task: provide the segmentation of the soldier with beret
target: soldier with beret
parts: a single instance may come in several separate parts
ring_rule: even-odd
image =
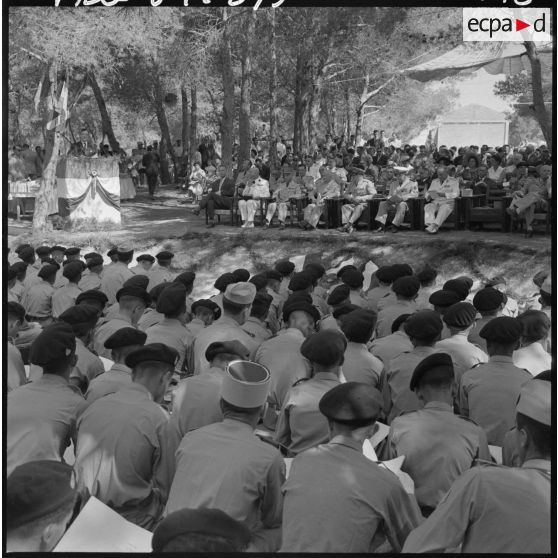
[[[29,245],[27,245],[16,251],[21,262],[27,264],[27,269],[26,278],[24,284],[26,290],[38,281],[37,276],[39,269],[36,265],[35,251],[33,247]]]
[[[430,296],[428,300],[430,304],[440,316],[442,320],[447,310],[456,303],[460,302],[459,295],[453,291],[442,290],[434,291]],[[441,335],[441,339],[445,339],[451,336],[450,328],[443,322],[443,329]]]
[[[407,264],[396,263],[390,266],[391,270],[390,272],[392,277],[391,286],[388,294],[379,299],[377,303],[377,311],[383,310],[383,309],[396,303],[398,299],[393,289],[393,283],[398,279],[404,277],[409,277],[413,276],[413,269]],[[420,279],[419,281],[419,291],[420,289]]]
[[[52,257],[51,256],[51,248],[48,246],[40,246],[35,249],[36,256],[37,254],[37,259],[34,265],[36,266],[37,270],[40,268],[40,263],[43,259]]]
[[[222,302],[223,306],[223,312],[221,317],[209,326],[200,331],[194,339],[193,350],[193,374],[199,374],[208,369],[210,365],[205,357],[205,352],[210,344],[215,341],[227,341],[235,339],[241,342],[249,351],[252,356],[260,345],[254,336],[241,329],[250,314],[251,307],[256,294],[256,288],[251,282],[230,283],[226,288]]]
[[[303,452],[294,459],[289,477],[283,488],[284,498],[282,552],[358,552],[362,553],[387,551],[399,552],[409,532],[421,522],[420,512],[414,497],[406,493],[395,475],[363,456],[363,442],[373,434],[376,422],[382,411],[382,400],[379,391],[364,384],[348,382],[332,389],[322,397],[318,407],[329,423],[330,442]]]
[[[94,290],[98,290],[101,288],[102,280],[102,275],[104,267],[104,262],[102,256],[98,255],[94,255],[86,261],[87,273],[84,272],[78,286],[81,291]]]
[[[218,277],[214,284],[214,288],[218,290],[220,293],[209,298],[218,305],[221,310],[223,310],[223,306],[222,302],[224,294],[228,286],[237,282],[235,276],[231,273],[225,273]]]
[[[513,357],[514,364],[529,371],[533,376],[552,367],[552,358],[547,349],[551,331],[551,323],[550,318],[543,310],[528,310],[520,315],[517,319],[522,329],[520,347],[516,348]]]
[[[176,350],[159,343],[143,346],[128,354],[125,363],[132,371],[132,382],[114,393],[101,397],[88,406],[78,419],[75,469],[79,487],[88,489],[91,495],[97,498],[128,520],[146,529],[150,529],[160,517],[166,496],[161,485],[161,465],[163,441],[168,415],[160,406],[175,368],[178,357]]]
[[[106,358],[110,358],[110,352],[104,346],[105,341],[115,332],[124,327],[137,327],[138,321],[150,303],[150,298],[148,293],[143,289],[136,287],[130,286],[121,288],[116,295],[116,299],[119,305],[119,311],[118,315],[99,326],[95,332],[94,341],[94,348],[98,355]]]
[[[343,374],[347,381],[364,383],[376,388],[379,384],[384,366],[380,360],[368,351],[367,346],[374,332],[377,316],[372,310],[359,309],[346,314],[343,319],[341,329],[348,341],[344,357]]]
[[[268,401],[270,406],[267,426],[274,430],[273,412],[278,414],[284,403],[287,393],[291,386],[299,379],[309,377],[310,371],[310,362],[301,354],[300,349],[306,338],[315,332],[315,327],[320,318],[319,312],[311,303],[311,299],[307,294],[305,299],[292,295],[285,303],[283,310],[283,321],[286,327],[275,336],[262,343],[256,352],[254,360],[268,369],[271,376]]]
[[[161,283],[149,291],[151,302],[139,319],[137,327],[143,331],[145,331],[151,326],[159,323],[164,319],[164,315],[156,310],[158,299],[163,290],[168,286],[167,283]]]
[[[493,319],[497,317],[501,314],[506,303],[506,295],[497,289],[490,287],[485,287],[477,292],[473,298],[473,305],[481,316],[481,318],[475,321],[474,325],[468,336],[468,340],[479,347],[485,352],[487,349],[485,340],[480,336],[480,332],[485,325]]]
[[[98,376],[91,381],[85,395],[88,404],[104,396],[115,392],[131,383],[132,379],[131,375],[132,371],[126,364],[126,359],[129,354],[145,345],[147,334],[140,330],[130,327],[125,327],[118,330],[109,337],[104,344],[105,348],[110,351],[111,357],[113,364],[109,370],[103,374]]]
[[[412,350],[400,354],[385,364],[385,371],[381,384],[384,403],[384,410],[389,425],[400,413],[420,409],[422,406],[416,394],[409,388],[411,379],[416,366],[423,360],[437,351],[435,347],[442,330],[442,323],[437,313],[432,310],[423,310],[411,315],[404,323],[403,327],[413,346]]]
[[[238,268],[232,272],[235,282],[247,282],[250,278],[250,272],[246,269],[242,268]]]
[[[102,291],[94,289],[81,292],[76,299],[75,304],[78,305],[85,304],[93,306],[97,309],[99,318],[101,316],[108,301],[108,299]]]
[[[210,325],[221,316],[221,309],[216,303],[208,299],[201,299],[194,302],[191,307],[191,312],[194,318],[185,326],[194,338],[201,330]]]
[[[149,280],[147,291],[161,283],[166,282],[172,282],[177,274],[172,272],[170,268],[174,254],[169,251],[162,251],[155,256],[157,261],[156,265],[151,268],[148,274]]]
[[[407,313],[414,313],[417,309],[416,299],[420,286],[419,280],[414,276],[403,276],[394,281],[391,288],[396,297],[396,301],[390,304],[385,306],[379,310],[376,331],[376,337],[381,338],[392,334],[391,327],[395,319],[402,314]]]
[[[430,295],[434,292],[436,280],[439,272],[428,264],[420,271],[416,275],[419,280],[421,285],[417,299],[417,305],[420,310],[425,309],[430,309],[431,307],[429,300]]]
[[[86,392],[90,382],[98,376],[104,373],[104,367],[102,362],[99,357],[91,352],[88,347],[93,337],[93,332],[97,322],[98,316],[97,307],[83,304],[71,307],[59,316],[59,320],[68,324],[72,327],[76,340],[76,351],[77,361],[70,375],[70,383],[75,385],[84,393]]]
[[[456,388],[452,359],[447,353],[434,353],[422,360],[413,371],[409,387],[417,396],[424,408],[401,414],[392,421],[386,447],[385,457],[390,460],[402,454],[406,457],[401,469],[409,474],[415,483],[415,496],[424,516],[428,516],[436,507],[456,479],[474,464],[475,459],[490,461],[490,455],[485,432],[472,421],[454,414],[453,405]]]
[[[369,302],[371,310],[376,311],[378,310],[377,306],[380,299],[389,294],[392,293],[391,288],[394,278],[393,270],[392,266],[381,266],[374,274],[377,284],[378,285],[368,290],[366,294],[366,297]]]
[[[264,368],[253,363],[237,362],[228,366],[221,388],[221,404],[224,420],[192,431],[185,435],[176,453],[176,472],[169,493],[165,516],[187,507],[193,508],[208,507],[222,510],[235,520],[244,522],[252,534],[252,544],[255,550],[272,552],[278,550],[281,538],[282,495],[281,488],[285,479],[285,465],[279,451],[270,444],[262,441],[254,435],[254,430],[264,411],[269,385],[269,372]]]
[[[28,264],[22,261],[17,261],[10,266],[10,270],[14,271],[16,275],[16,281],[14,285],[9,290],[17,297],[17,302],[21,302],[22,296],[25,289],[25,282]]]
[[[171,513],[158,524],[153,534],[152,543],[153,552],[178,552],[182,553],[217,552],[243,552],[250,546],[251,534],[245,524],[235,520],[220,510],[205,508],[191,509],[187,508]]]
[[[66,261],[68,262],[73,261],[79,261],[80,259],[80,253],[81,251],[79,247],[70,247],[65,250]]]
[[[281,284],[279,290],[279,294],[288,295],[288,285],[293,274],[295,269],[295,264],[287,259],[283,259],[277,261],[274,265],[274,269],[281,274],[282,278]]]
[[[84,401],[79,389],[69,383],[70,374],[76,363],[76,342],[72,327],[62,322],[46,326],[32,344],[30,352],[30,362],[42,368],[43,375],[33,382],[19,387],[8,394],[7,407],[7,474],[9,475],[18,465],[38,459],[49,459],[61,461],[65,451],[75,433],[75,425],[78,406]]]
[[[275,440],[288,451],[289,457],[328,441],[330,436],[327,421],[319,411],[319,403],[323,395],[340,383],[341,366],[343,363],[347,342],[342,333],[334,330],[327,330],[313,334],[304,341],[300,349],[301,354],[309,361],[311,369],[309,378],[304,378],[295,382],[287,394],[278,418],[275,436]]]
[[[194,301],[191,296],[194,288],[194,282],[196,278],[195,272],[191,271],[187,271],[177,275],[172,282],[181,283],[186,289],[186,302],[187,320],[191,320],[191,307]]]
[[[26,309],[29,321],[35,321],[44,326],[52,323],[52,297],[55,291],[53,286],[58,269],[55,265],[47,264],[38,271],[37,275],[39,282],[33,285],[24,291],[21,301],[22,306]]]
[[[32,461],[16,467],[7,480],[4,496],[6,547],[7,552],[50,552],[57,544],[68,527],[75,513],[76,504],[79,504],[78,493],[74,486],[74,475],[72,467],[64,463],[44,459]]]
[[[474,467],[458,478],[432,515],[409,536],[402,551],[413,553],[439,553],[460,547],[462,553],[506,553],[547,554],[551,552],[551,503],[552,403],[552,389],[549,382],[538,380],[531,380],[522,387],[515,410],[515,419],[517,427],[516,446],[521,467]]]
[[[127,266],[132,262],[134,250],[124,247],[118,247],[115,255],[117,259],[113,265],[109,265],[105,267],[102,278],[101,289],[107,296],[109,305],[116,303],[116,294],[122,287],[125,281],[134,275]]]
[[[83,269],[81,261],[74,260],[67,263],[62,270],[63,275],[68,281],[65,285],[55,290],[52,296],[52,314],[54,318],[58,318],[63,312],[74,305],[78,295],[82,292],[78,285],[82,277],[82,273]]]
[[[66,247],[60,245],[56,245],[51,247],[51,255],[54,260],[61,266],[64,260],[65,255],[66,251]]]
[[[272,337],[273,334],[267,325],[268,317],[270,311],[270,307],[273,299],[266,291],[267,279],[263,285],[264,292],[257,292],[253,301],[250,315],[246,320],[242,327],[242,329],[251,335],[253,335],[257,343],[260,344],[264,341]]]
[[[442,288],[443,290],[450,291],[454,292],[459,297],[459,301],[464,301],[468,298],[473,282],[470,278],[466,277],[459,277],[446,281]]]
[[[110,259],[110,263],[106,265],[108,266],[106,267],[110,267],[119,262],[117,252],[118,254],[118,248],[116,247],[112,247],[112,248],[108,250],[106,256]]]
[[[344,283],[333,288],[327,298],[327,303],[331,312],[327,314],[321,320],[319,324],[319,331],[330,329],[341,331],[336,319],[334,318],[332,313],[338,308],[350,304],[350,287]]]
[[[137,265],[130,268],[130,271],[135,274],[148,275],[153,266],[154,262],[155,262],[155,258],[149,254],[140,254],[136,259]]]
[[[189,368],[188,364],[191,359],[189,351],[193,343],[194,338],[182,323],[186,313],[186,287],[181,283],[174,282],[168,285],[162,292],[158,298],[156,310],[164,315],[164,319],[161,322],[146,329],[147,338],[146,343],[163,343],[170,347],[174,348],[179,354],[179,359],[177,363],[177,370],[180,374],[186,371],[193,373]]]
[[[272,298],[268,320],[268,324],[274,335],[280,328],[280,313],[279,309],[286,298],[286,293],[281,293],[281,285],[283,277],[278,271],[272,269],[266,271],[265,274],[267,277],[267,292]]]
[[[342,282],[350,288],[350,302],[364,309],[371,310],[373,305],[363,296],[362,291],[364,281],[364,277],[361,271],[349,269],[342,275]]]
[[[518,346],[521,335],[521,326],[516,319],[507,317],[498,317],[487,323],[479,334],[486,340],[489,360],[465,372],[461,379],[459,393],[459,405],[460,413],[472,419],[486,431],[489,444],[501,446],[506,432],[513,426],[515,405],[522,386],[532,378],[529,372],[514,365],[512,354]]]
[[[408,312],[397,317],[392,324],[392,333],[389,335],[380,339],[374,339],[369,344],[369,351],[383,363],[384,368],[390,360],[401,354],[412,350],[413,346],[408,336],[405,331],[404,326],[405,321],[411,316]]]
[[[6,347],[7,369],[7,379],[6,383],[8,393],[27,382],[24,363],[20,352],[14,343],[14,339],[17,335],[20,329],[25,323],[25,309],[19,303],[10,301],[6,304],[7,324],[6,322],[7,343]]]
[[[482,349],[468,341],[468,336],[475,322],[477,312],[474,306],[467,302],[462,301],[455,304],[448,308],[443,317],[443,321],[448,327],[450,332],[450,336],[441,340],[436,344],[436,348],[441,351],[449,353],[452,357],[457,381],[459,381],[463,373],[474,366],[488,361],[488,356]]]

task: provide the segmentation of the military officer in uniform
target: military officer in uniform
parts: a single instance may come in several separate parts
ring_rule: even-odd
[[[31,286],[28,290],[24,291],[21,301],[22,305],[26,310],[29,321],[35,321],[44,326],[52,323],[52,297],[55,290],[53,286],[58,269],[55,265],[47,264],[39,270],[37,276],[40,281],[36,284]]]
[[[392,285],[392,290],[396,297],[396,301],[381,309],[378,313],[378,317],[376,329],[376,334],[378,338],[387,336],[392,333],[391,328],[393,323],[401,314],[408,313],[413,313],[418,309],[415,300],[420,288],[420,281],[415,276],[404,276],[395,280]]]
[[[282,278],[281,283],[279,289],[279,294],[288,295],[288,285],[293,274],[295,269],[295,264],[287,259],[283,259],[277,261],[274,266],[274,269],[281,274]]]
[[[68,281],[64,286],[56,289],[52,296],[52,314],[54,318],[58,318],[62,313],[74,305],[77,296],[82,292],[78,285],[82,277],[83,267],[82,262],[73,260],[65,264],[62,273]]]
[[[365,170],[363,165],[360,164],[349,167],[353,174],[351,181],[343,193],[344,198],[347,203],[342,206],[342,218],[343,226],[337,229],[342,232],[353,232],[355,224],[361,216],[365,209],[368,201],[372,199],[377,192],[373,182],[364,177]]]
[[[130,268],[130,271],[135,274],[149,275],[155,261],[154,257],[148,254],[142,254],[136,257],[137,265]]]
[[[452,359],[447,353],[434,353],[419,363],[413,373],[409,387],[417,396],[424,408],[401,414],[392,421],[388,437],[386,459],[392,459],[400,455],[406,456],[401,470],[410,475],[415,484],[415,494],[424,516],[429,516],[456,479],[464,472],[474,465],[476,459],[491,461],[485,431],[470,420],[453,414],[453,404],[456,388]]]
[[[363,296],[362,291],[364,280],[363,274],[359,271],[350,269],[345,272],[342,277],[342,282],[350,288],[350,302],[365,309],[371,310],[373,305]]]
[[[111,306],[116,300],[116,294],[122,287],[125,281],[134,275],[128,267],[133,258],[133,250],[123,247],[118,247],[116,254],[117,260],[114,264],[105,267],[102,278],[101,289],[106,295],[108,299],[108,302]]]
[[[518,346],[522,328],[515,318],[497,317],[486,324],[479,334],[486,340],[489,357],[488,363],[482,363],[464,373],[461,379],[459,394],[459,407],[461,414],[470,418],[486,430],[489,444],[502,446],[505,434],[513,426],[515,405],[522,386],[532,378],[529,372],[514,365],[512,357],[514,349]]]
[[[221,310],[216,303],[208,299],[201,299],[194,302],[191,307],[191,311],[193,318],[186,326],[189,331],[194,338],[201,330],[210,325],[221,316]]]
[[[549,554],[551,550],[551,501],[552,405],[552,389],[549,382],[538,380],[531,380],[523,386],[516,408],[516,445],[521,467],[474,467],[458,478],[432,515],[426,521],[410,534],[402,552],[417,553],[440,553],[459,547],[462,553],[504,553]]]
[[[156,310],[158,299],[163,290],[169,285],[166,283],[161,283],[149,291],[149,295],[151,300],[151,304],[146,309],[139,319],[137,327],[143,331],[145,331],[151,326],[159,323],[164,319],[164,315]]]
[[[337,308],[350,304],[350,295],[351,291],[348,285],[342,284],[332,289],[327,299],[327,303],[330,309],[331,313],[326,314],[321,320],[319,326],[320,330],[332,329],[340,331],[340,328],[332,314]]]
[[[459,296],[453,291],[449,291],[441,289],[432,293],[429,298],[428,301],[440,316],[442,320],[445,314],[449,308],[460,301]],[[441,335],[441,339],[445,339],[451,336],[450,328],[444,323],[444,327]]]
[[[518,366],[527,369],[533,376],[552,367],[552,358],[549,352],[548,342],[551,331],[551,320],[547,313],[541,310],[528,310],[516,318],[522,327],[521,346],[516,349],[513,355],[514,363]]]
[[[282,552],[330,552],[334,553],[357,552],[399,552],[409,532],[420,524],[422,518],[414,497],[406,493],[396,475],[363,456],[363,442],[373,434],[376,422],[382,411],[382,397],[375,388],[355,382],[348,382],[331,389],[320,400],[319,409],[329,422],[330,442],[303,452],[294,459],[289,477],[283,487],[284,499]]]
[[[242,329],[253,336],[258,344],[272,337],[272,333],[266,323],[273,298],[266,292],[257,292],[252,305],[250,315],[246,320],[242,327]],[[266,280],[264,287],[265,288],[267,284]]]
[[[220,292],[216,295],[214,295],[209,299],[217,304],[222,312],[223,308],[223,304],[222,301],[226,290],[229,285],[238,282],[233,274],[234,273],[225,273],[218,277],[214,284],[214,288]]]
[[[414,347],[405,331],[404,326],[405,322],[412,315],[408,313],[404,313],[397,317],[392,324],[392,334],[379,339],[372,340],[369,345],[369,351],[380,360],[382,361],[384,368],[389,363],[391,359],[405,352],[410,352]]]
[[[108,299],[102,291],[98,290],[90,290],[86,291],[82,291],[76,299],[75,304],[78,305],[84,304],[94,306],[97,310],[99,318],[101,316],[108,301]]]
[[[479,334],[483,327],[490,321],[500,315],[506,303],[506,295],[497,289],[491,287],[487,287],[478,291],[473,298],[473,305],[482,317],[476,321],[468,336],[468,340],[479,347],[485,352],[487,351],[486,342]]]
[[[281,538],[282,495],[281,488],[285,479],[285,466],[279,450],[254,436],[254,430],[264,411],[269,385],[269,372],[261,366],[251,363],[237,362],[227,368],[221,389],[221,404],[224,420],[192,431],[185,435],[176,453],[176,471],[169,494],[165,515],[187,507],[193,508],[208,507],[222,510],[234,519],[244,522],[252,533],[252,543],[256,550],[272,552],[278,550]]]
[[[300,353],[310,362],[311,368],[310,377],[298,380],[289,391],[279,415],[276,429],[275,440],[293,456],[308,449],[328,442],[329,434],[327,419],[319,412],[319,402],[324,394],[331,389],[340,384],[340,374],[347,342],[342,333],[334,330],[327,330],[313,334],[305,340],[300,349]]]
[[[101,288],[102,280],[102,276],[104,264],[102,256],[96,255],[87,260],[86,264],[88,272],[82,276],[78,286],[81,291],[94,290],[98,290]]]
[[[12,391],[27,382],[24,363],[20,351],[14,346],[14,339],[25,322],[25,309],[18,302],[10,302],[6,303],[7,323],[6,333],[8,337],[6,346],[7,368],[7,376],[6,383],[8,392]]]
[[[164,506],[165,496],[158,474],[161,466],[163,441],[168,415],[160,406],[177,362],[178,355],[175,350],[162,344],[157,343],[144,346],[130,353],[126,359],[126,365],[132,369],[132,383],[114,393],[103,397],[93,402],[78,418],[75,468],[79,487],[88,489],[90,494],[109,506],[129,521],[147,529],[151,528],[159,518]]]
[[[71,327],[65,323],[56,323],[44,328],[32,344],[30,352],[30,362],[42,368],[43,376],[31,383],[19,387],[8,394],[7,403],[7,472],[8,476],[17,466],[30,461],[41,459],[61,460],[67,447],[75,434],[75,425],[78,406],[84,401],[79,389],[69,383],[69,376],[77,361],[75,336]]]
[[[131,370],[126,364],[126,359],[129,354],[145,345],[147,334],[140,330],[130,327],[123,327],[115,332],[105,341],[104,345],[105,349],[110,350],[113,363],[112,367],[105,373],[93,379],[90,383],[85,395],[87,403],[91,403],[97,399],[115,392],[128,385],[132,382]]]
[[[384,297],[391,294],[391,285],[395,279],[392,266],[381,266],[374,274],[378,284],[374,287],[368,290],[366,294],[366,298],[370,304],[369,308],[372,310],[377,311],[378,301]]]
[[[148,273],[149,283],[147,291],[161,283],[166,282],[172,282],[177,274],[170,270],[170,268],[174,254],[169,251],[162,251],[155,256],[157,260],[157,264],[152,267]]]

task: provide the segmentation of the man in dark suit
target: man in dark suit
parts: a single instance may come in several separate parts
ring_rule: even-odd
[[[227,175],[227,168],[222,164],[218,169],[218,177],[213,183],[209,185],[208,194],[202,198],[199,206],[192,211],[198,216],[201,210],[207,208],[208,217],[209,221],[207,227],[211,228],[215,226],[214,216],[215,209],[230,209],[232,206],[235,188],[235,183],[233,179]]]

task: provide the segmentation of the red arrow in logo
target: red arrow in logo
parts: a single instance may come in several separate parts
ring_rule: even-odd
[[[523,21],[519,19],[516,19],[516,31],[520,31],[528,27],[530,27],[530,24]]]

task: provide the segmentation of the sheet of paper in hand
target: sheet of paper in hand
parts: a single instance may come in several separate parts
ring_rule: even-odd
[[[293,458],[284,458],[284,460],[286,467],[286,478],[290,477],[289,476],[292,464]]]
[[[371,260],[366,263],[363,273],[364,278],[363,287],[363,291],[366,292],[370,285],[372,275],[379,267]]]
[[[347,265],[354,265],[354,258],[350,258],[347,260],[341,260],[336,267],[333,267],[327,270],[327,274],[335,274],[343,267]]]
[[[91,497],[78,516],[69,528],[53,551],[54,552],[103,552],[150,553],[152,533],[127,521],[117,513],[94,497]]]
[[[386,468],[396,474],[400,481],[405,491],[410,494],[414,494],[414,483],[410,476],[404,472],[400,470],[406,456],[399,456],[396,458],[388,461],[380,462],[379,466]],[[363,454],[372,461],[379,462],[373,446],[369,440],[365,440],[363,447]]]
[[[290,261],[295,264],[295,271],[298,272],[302,271],[304,264],[306,256],[305,255],[301,255],[299,256],[295,256],[290,258]]]
[[[390,427],[382,423],[377,421],[376,423],[377,429],[373,436],[370,439],[371,445],[375,448],[387,437],[389,433]]]
[[[105,372],[106,372],[111,369],[114,363],[113,361],[104,357],[99,357],[101,361],[103,364]]]
[[[490,445],[489,446],[489,451],[492,457],[496,462],[498,464],[502,464],[502,458],[503,460],[502,452],[502,448],[498,446]]]

